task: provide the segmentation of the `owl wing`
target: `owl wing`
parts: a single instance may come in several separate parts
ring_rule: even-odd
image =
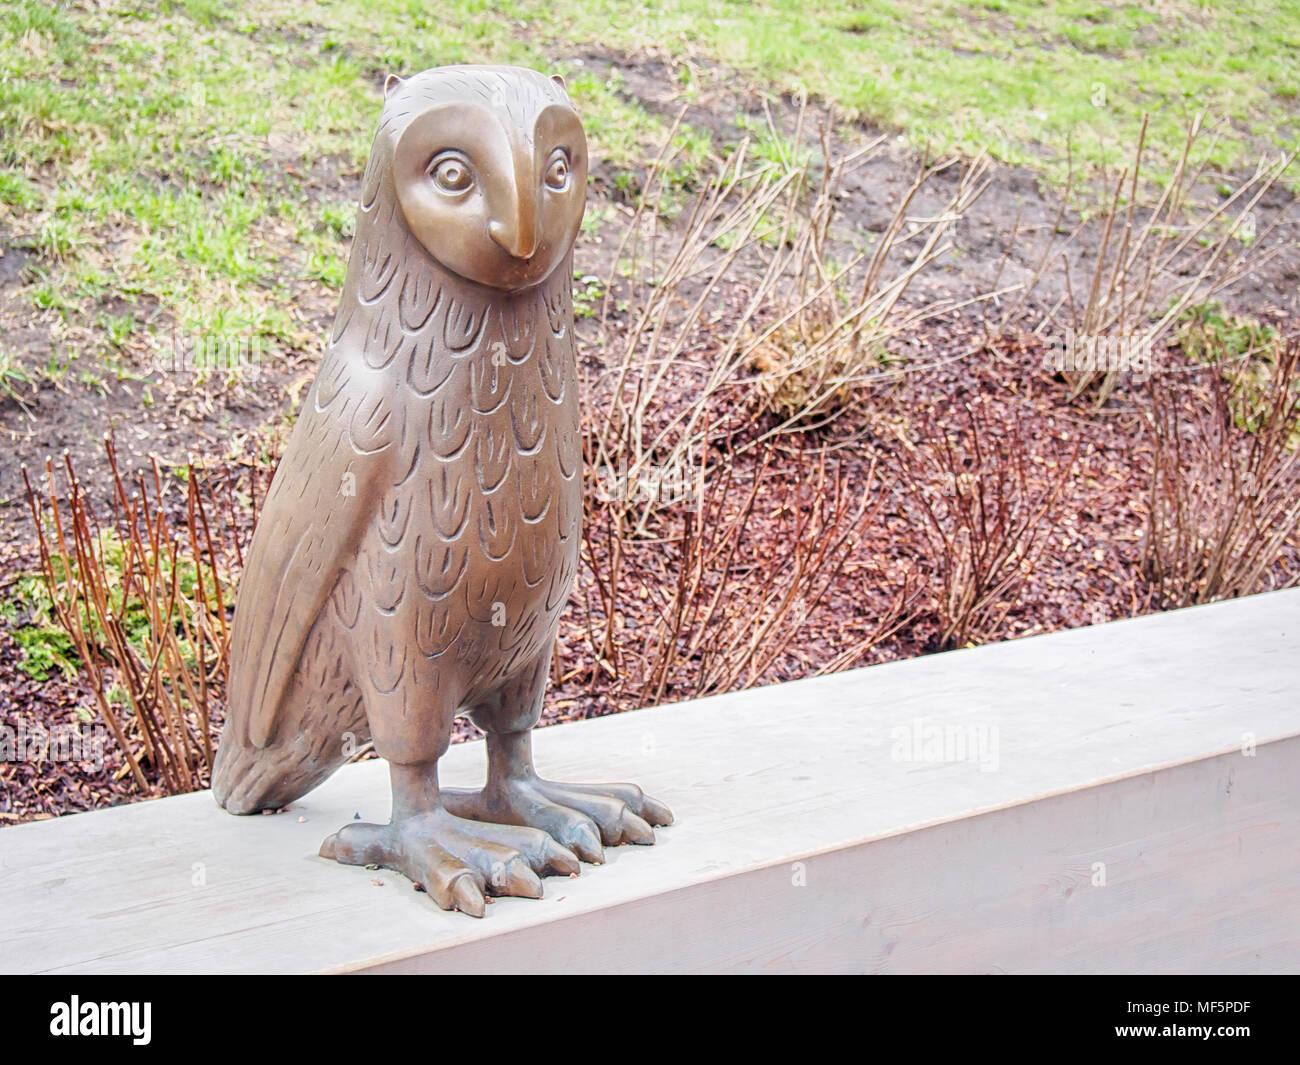
[[[337,581],[347,565],[355,560],[361,540],[373,516],[391,464],[392,422],[391,400],[385,395],[369,395],[344,357],[333,350],[324,362],[271,485],[251,543],[239,589],[231,639],[227,726],[238,738],[263,748],[274,738],[284,700],[312,626],[326,605]]]

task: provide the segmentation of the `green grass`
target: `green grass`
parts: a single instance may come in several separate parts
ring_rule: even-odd
[[[1241,360],[1269,349],[1278,342],[1278,331],[1251,316],[1228,314],[1216,300],[1189,307],[1180,317],[1178,335],[1181,349],[1190,358],[1198,362],[1212,362]]]
[[[385,73],[461,61],[504,61],[555,67],[533,46],[517,39],[518,26],[481,3],[428,4],[411,0],[341,4],[255,3],[239,8],[207,1],[103,4],[96,11],[52,6],[42,0],[16,0],[0,14],[0,220],[38,257],[29,267],[31,304],[93,327],[104,359],[120,358],[132,338],[178,332],[264,337],[283,349],[308,350],[314,339],[292,311],[302,284],[339,287],[344,271],[342,243],[350,235],[355,206],[331,178],[361,173],[379,109],[379,86]],[[595,153],[626,172],[641,164],[664,135],[665,123],[629,101],[616,83],[571,69],[571,88],[584,110]],[[681,138],[687,160],[701,160],[708,144],[688,129]],[[159,312],[104,315],[104,306],[119,298]]]
[[[1250,432],[1257,432],[1268,423],[1268,412],[1277,399],[1277,363],[1281,338],[1277,329],[1252,316],[1228,314],[1216,300],[1189,307],[1180,318],[1178,334],[1181,351],[1194,362],[1220,364],[1225,378],[1231,386],[1229,405],[1235,424]],[[1295,424],[1290,434],[1288,449],[1300,448],[1300,424]]]
[[[58,623],[57,614],[45,576],[38,573],[20,574],[0,597],[0,620],[4,621],[24,655],[18,667],[35,680],[44,682],[56,671],[69,678],[76,676],[80,662],[72,638]],[[103,562],[104,586],[109,590],[111,614],[121,626],[127,642],[144,661],[151,660],[156,637],[148,608],[139,594],[139,581],[132,585],[136,592],[129,594],[125,589],[126,548],[111,528],[100,532],[97,550]],[[104,647],[109,642],[95,612],[89,607],[76,577],[76,562],[54,552],[50,560],[64,592],[70,572],[77,587],[76,610],[83,619],[89,619],[88,638]],[[176,585],[179,597],[192,601],[199,595],[198,572],[192,558],[182,552],[176,556]],[[195,666],[185,629],[178,618],[173,625],[188,665]],[[169,575],[173,565],[172,553],[164,547],[159,557],[159,569]],[[234,586],[223,586],[226,606],[234,606]],[[213,594],[210,586],[205,589],[210,598]],[[185,467],[171,471],[178,475]],[[137,554],[134,565],[141,565]]]
[[[27,574],[18,577],[8,590],[6,598],[0,600],[0,618],[5,621],[22,654],[18,667],[34,680],[45,682],[55,671],[70,679],[76,676],[79,662],[71,637],[56,623],[44,578],[38,574]]]
[[[33,380],[33,374],[10,348],[0,347],[0,395],[7,396],[21,402],[25,393],[29,390]]]
[[[864,119],[903,131],[915,145],[971,153],[984,149],[1004,161],[1029,164],[1061,176],[1068,143],[1082,167],[1121,166],[1129,160],[1144,111],[1150,113],[1153,177],[1167,174],[1181,147],[1188,120],[1198,111],[1225,122],[1210,160],[1222,169],[1253,169],[1261,153],[1300,141],[1300,1],[1258,0],[1227,2],[1100,3],[1077,0],[1048,4],[1019,0],[955,3],[938,0],[864,4],[859,0],[760,0],[663,0],[639,5],[624,0],[585,0],[554,15],[542,0],[515,0],[515,14],[566,39],[632,50],[652,42],[659,54],[706,56],[774,88],[807,91]]]
[[[889,3],[709,0],[591,0],[555,5],[549,0],[344,0],[332,3],[114,0],[76,7],[39,0],[9,0],[0,11],[0,224],[31,251],[26,296],[31,304],[91,330],[90,353],[115,366],[171,331],[264,337],[271,351],[314,349],[317,331],[295,311],[305,289],[337,290],[354,207],[336,178],[359,175],[370,143],[383,75],[461,61],[519,62],[567,74],[594,149],[621,192],[635,192],[637,170],[651,159],[667,124],[635,103],[620,83],[577,63],[574,56],[593,45],[673,57],[668,77],[682,101],[707,101],[712,87],[803,90],[937,150],[984,150],[1060,179],[1067,141],[1085,172],[1128,160],[1143,111],[1151,112],[1151,177],[1167,174],[1192,112],[1203,111],[1225,123],[1207,157],[1220,170],[1252,169],[1261,150],[1288,147],[1300,136],[1300,0],[1214,4],[1037,4],[1019,1]],[[672,176],[683,195],[709,166],[711,145],[702,131],[683,128]],[[780,155],[782,145],[759,144],[756,154]]]

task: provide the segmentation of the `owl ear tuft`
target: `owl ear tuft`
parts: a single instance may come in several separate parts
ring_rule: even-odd
[[[387,75],[384,83],[383,92],[384,97],[388,98],[396,88],[402,84],[404,79],[393,73]]]
[[[550,80],[560,87],[563,90],[567,90],[567,86],[563,75],[556,73],[550,74]]]

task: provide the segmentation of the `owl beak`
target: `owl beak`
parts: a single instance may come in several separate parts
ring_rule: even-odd
[[[488,227],[492,238],[499,246],[514,258],[524,260],[531,258],[537,249],[539,238],[534,209],[531,204],[519,203],[514,213],[514,217],[505,221],[493,220]]]

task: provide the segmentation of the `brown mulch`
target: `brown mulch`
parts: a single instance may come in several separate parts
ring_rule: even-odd
[[[859,666],[939,651],[937,618],[925,578],[932,566],[897,477],[899,465],[936,425],[957,426],[966,408],[980,409],[990,426],[1014,432],[1032,458],[1026,467],[1041,487],[1059,476],[1060,463],[1070,463],[1051,541],[1032,571],[1015,587],[1005,623],[982,639],[1006,639],[1133,616],[1160,608],[1140,572],[1150,458],[1144,435],[1145,381],[1126,379],[1101,409],[1066,401],[1066,387],[1041,368],[1041,348],[1035,340],[1004,338],[981,350],[977,322],[959,317],[932,324],[917,340],[933,368],[911,373],[867,392],[849,415],[820,435],[849,495],[866,491],[880,497],[872,520],[864,524],[824,597],[797,631],[783,633],[784,651],[754,682],[766,684],[810,675],[869,638],[877,625],[895,609],[910,578],[913,593],[899,629],[841,667]],[[110,737],[101,765],[44,759],[0,762],[0,825],[141,799]],[[585,564],[561,628],[556,667],[543,724],[584,719],[643,705],[644,697],[634,685],[614,682],[598,662],[588,628],[604,620],[587,614],[595,590],[593,570]],[[16,731],[33,726],[89,729],[94,705],[89,689],[78,680],[34,681],[18,668],[19,652],[10,633],[0,630],[0,723]],[[631,543],[625,552],[616,630],[630,672],[656,625],[657,597],[636,592],[673,586],[680,557],[672,544]],[[752,518],[750,564],[792,547],[790,508],[759,508]],[[36,569],[32,550],[7,547],[0,562],[3,575]],[[690,686],[690,663],[684,663],[660,701],[674,701],[702,693]],[[1207,402],[1195,375],[1184,375],[1180,393],[1190,415]],[[793,461],[774,464],[775,484],[801,476]],[[1279,564],[1282,575],[1300,572],[1300,559],[1293,548]],[[477,735],[471,724],[459,723],[457,742]],[[736,420],[761,431],[751,411]],[[976,352],[943,364],[944,354]],[[677,387],[687,395],[692,384],[686,374]],[[878,463],[874,482],[866,480],[874,457]]]

